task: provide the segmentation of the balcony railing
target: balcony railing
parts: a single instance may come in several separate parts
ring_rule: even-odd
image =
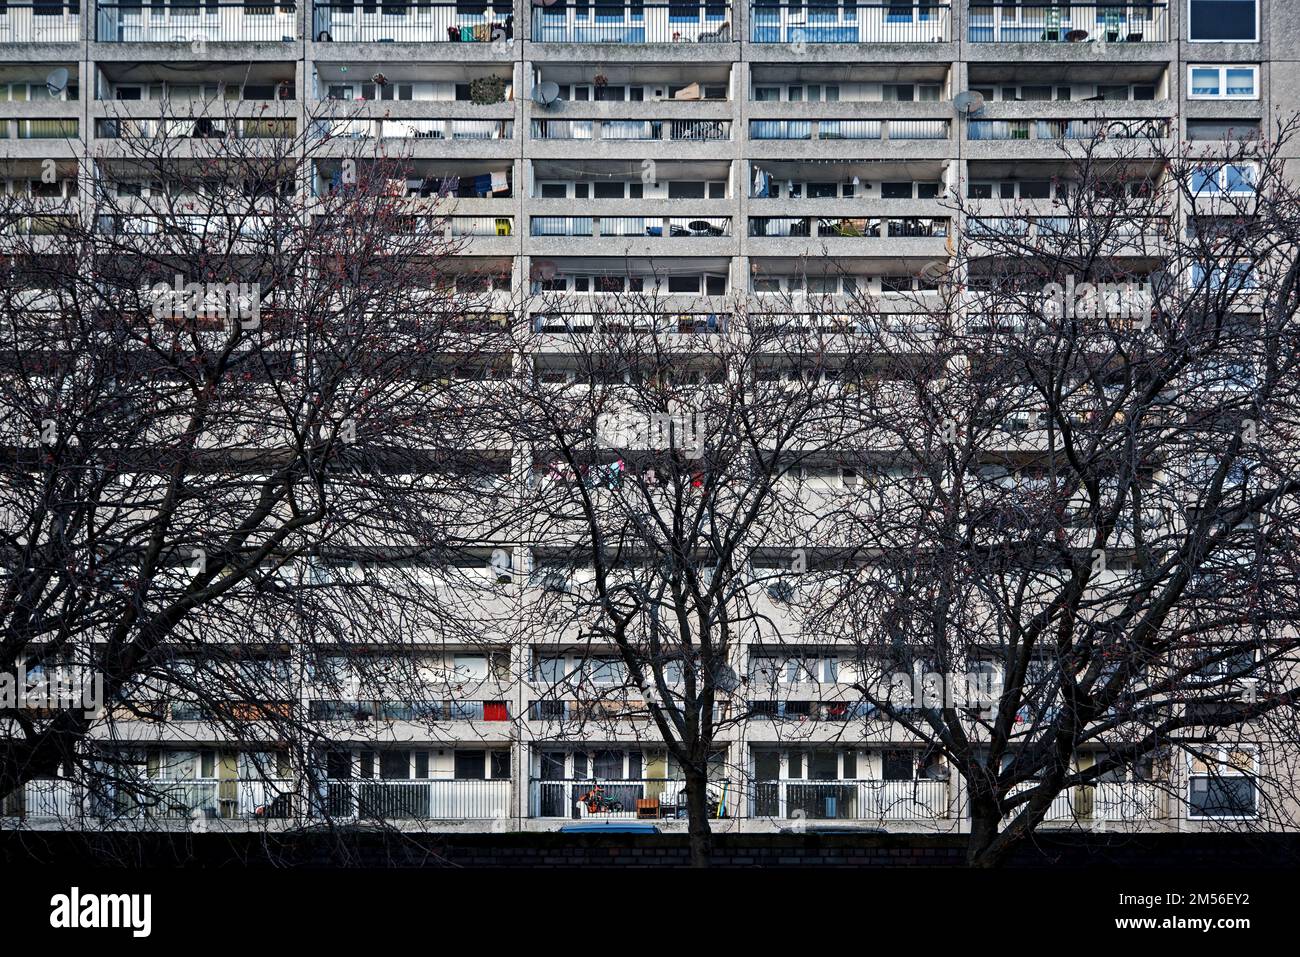
[[[657,778],[621,779],[594,778],[590,779],[532,780],[530,787],[530,802],[529,813],[531,817],[603,820],[628,820],[640,818],[678,818],[686,815],[685,781],[679,779]],[[728,796],[728,789],[723,782],[710,782],[709,789],[714,807],[710,815],[728,819],[737,816],[738,802],[734,796]]]
[[[731,123],[727,120],[535,120],[532,124],[532,138],[542,140],[591,140],[595,139],[621,141],[683,141],[694,142],[725,141],[731,139]]]
[[[1168,8],[1166,3],[1054,3],[972,2],[969,9],[968,38],[970,42],[1030,43],[1047,42],[1084,43],[1088,42],[1127,43],[1155,42],[1168,40]]]
[[[1115,119],[1086,120],[970,120],[967,125],[967,138],[973,141],[996,140],[1089,140],[1097,138],[1130,140],[1167,137],[1169,133],[1168,121],[1158,118]]]
[[[781,238],[940,238],[948,236],[948,220],[943,218],[904,217],[900,218],[814,217],[749,217],[749,233],[750,237]]]
[[[754,140],[940,140],[949,138],[949,122],[945,120],[825,120],[751,120],[750,138]]]
[[[280,779],[176,780],[152,778],[140,781],[136,789],[117,789],[110,793],[95,793],[87,796],[85,807],[90,816],[108,819],[135,819],[146,818],[169,819],[280,819],[293,817],[295,802],[293,781]]]
[[[688,313],[668,315],[654,314],[620,313],[547,312],[533,314],[530,319],[533,332],[551,334],[579,334],[596,332],[609,333],[638,332],[661,334],[684,334],[695,335],[716,334],[726,329],[729,317],[725,314],[709,313]]]
[[[96,120],[96,133],[99,139],[152,139],[156,138],[179,139],[276,139],[292,137],[295,133],[296,121],[291,118],[230,118],[226,117],[200,118],[194,119],[113,118]]]
[[[81,21],[78,2],[65,4],[57,1],[53,2],[7,2],[0,16],[0,43],[31,43],[76,42],[81,39]]]
[[[416,0],[412,2],[352,2],[348,0],[336,0],[330,3],[316,2],[313,9],[312,35],[317,42],[469,42],[488,43],[514,40],[513,6],[504,0],[494,3],[433,3]]]
[[[489,819],[504,818],[510,815],[510,780],[473,780],[441,779],[437,780],[331,780],[326,783],[313,811],[318,817],[325,811],[331,818],[382,820],[455,819]]]
[[[419,701],[315,699],[310,702],[309,713],[312,719],[317,720],[366,722],[371,721],[494,721],[507,722],[510,718],[508,703],[504,701],[437,700]]]
[[[79,121],[71,118],[58,118],[56,119],[14,119],[10,120],[0,119],[0,139],[75,139],[78,135]]]
[[[254,0],[231,2],[227,0],[173,0],[169,3],[104,1],[97,4],[96,41],[110,43],[128,43],[132,42],[197,44],[235,42],[291,42],[299,36],[297,8],[295,2],[259,3]]]
[[[540,42],[650,44],[669,43],[726,43],[740,38],[734,35],[730,4],[725,2],[647,3],[583,3],[571,5],[561,1],[550,5],[534,5],[532,17],[532,41]]]
[[[641,217],[629,216],[571,217],[551,217],[533,216],[530,225],[531,235],[536,236],[609,238],[614,237],[691,238],[725,237],[730,235],[730,217]]]
[[[926,43],[950,40],[949,4],[928,2],[860,3],[851,2],[807,4],[785,0],[757,0],[751,3],[751,41],[757,43]]]
[[[446,140],[450,141],[511,139],[514,134],[513,120],[400,119],[343,119],[320,121],[318,128],[325,135],[358,139],[379,138],[389,139]]]
[[[899,781],[868,780],[814,781],[786,780],[754,783],[750,803],[750,816],[783,819],[895,821],[933,820],[948,817],[948,781],[922,779]]]

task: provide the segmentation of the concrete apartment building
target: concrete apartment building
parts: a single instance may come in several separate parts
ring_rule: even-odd
[[[1068,168],[1060,145],[1120,120],[1138,133],[1199,146],[1267,130],[1270,117],[1300,101],[1300,24],[1284,0],[1167,0],[1145,3],[886,2],[798,3],[791,0],[454,2],[322,0],[261,5],[227,0],[0,0],[0,148],[10,182],[37,176],[42,161],[71,162],[81,148],[109,157],[119,135],[151,135],[164,98],[198,108],[213,96],[251,123],[266,102],[295,123],[336,122],[353,136],[388,140],[422,177],[462,183],[450,228],[471,239],[466,255],[511,277],[513,295],[548,294],[548,308],[526,319],[537,331],[576,335],[590,328],[590,293],[658,285],[665,311],[707,326],[736,294],[917,290],[927,263],[946,260],[963,225],[941,199],[959,188],[971,199],[1040,201],[1049,214],[1052,180]],[[549,829],[586,813],[579,797],[595,779],[630,809],[636,798],[657,797],[668,829],[685,825],[665,812],[676,803],[675,771],[645,731],[585,741],[549,739],[539,688],[566,650],[525,640],[487,647],[429,649],[428,666],[462,674],[440,736],[421,740],[421,726],[379,702],[365,732],[344,732],[328,773],[333,810],[379,803],[404,827]],[[929,770],[879,737],[855,741],[834,721],[792,738],[770,717],[745,722],[728,741],[725,763],[745,770],[751,783],[723,800],[718,829],[766,830],[820,817],[903,830],[962,830],[959,777]],[[184,781],[190,803],[240,827],[276,804],[265,782],[244,782],[241,753],[226,740],[185,740],[160,732],[139,742],[156,777]],[[1082,803],[1063,795],[1046,826],[1199,828],[1201,816],[1138,779]],[[811,718],[840,677],[835,657],[822,648],[790,664],[747,659],[737,667],[772,669],[787,688],[784,717]],[[23,810],[30,821],[68,815],[65,792],[31,787]],[[499,103],[472,102],[471,84],[492,76],[505,82]],[[983,109],[961,116],[953,97],[966,90],[983,93]],[[324,720],[357,704],[305,701]],[[50,97],[46,78],[61,67],[70,75],[65,91]],[[806,264],[827,254],[843,271],[817,276]],[[1190,766],[1172,786],[1187,791],[1197,783]],[[322,167],[318,187],[339,173]],[[553,308],[562,293],[572,313]]]

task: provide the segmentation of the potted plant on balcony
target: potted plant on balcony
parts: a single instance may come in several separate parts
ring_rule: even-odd
[[[506,81],[503,77],[492,75],[473,79],[470,84],[470,98],[473,103],[479,105],[489,105],[503,102],[505,98]]]

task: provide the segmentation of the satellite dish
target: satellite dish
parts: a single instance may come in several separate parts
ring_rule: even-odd
[[[59,67],[48,74],[46,82],[47,89],[51,97],[56,97],[63,93],[67,88],[69,80],[69,71],[65,68]]]
[[[985,98],[981,93],[973,91],[965,91],[957,95],[954,99],[954,105],[958,112],[968,116],[979,112],[984,108]]]
[[[558,84],[551,81],[543,81],[535,86],[532,92],[533,101],[544,108],[548,108],[559,99],[560,91]]]
[[[735,670],[725,663],[716,663],[713,670],[713,683],[718,689],[728,693],[733,692],[741,685]]]
[[[548,7],[554,5],[558,0],[534,0],[534,5],[539,6],[544,6]]]

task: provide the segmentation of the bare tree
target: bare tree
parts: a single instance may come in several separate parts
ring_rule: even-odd
[[[680,772],[694,864],[707,865],[711,848],[711,819],[734,815],[744,784],[743,766],[728,763],[729,732],[748,715],[743,678],[735,666],[743,643],[779,627],[780,584],[799,567],[816,508],[798,481],[803,469],[826,460],[855,427],[843,414],[841,378],[857,376],[857,351],[844,341],[842,328],[817,323],[818,302],[757,312],[741,300],[719,316],[701,308],[683,315],[653,294],[597,294],[578,334],[540,332],[554,307],[543,300],[519,350],[530,359],[511,400],[529,476],[521,539],[536,555],[523,612],[538,639],[562,650],[539,665],[537,678],[547,686],[531,717],[552,722],[553,737],[658,742]],[[678,801],[674,785],[667,784],[648,799]]]
[[[37,779],[84,788],[95,815],[171,816],[190,801],[145,746],[224,742],[241,775],[269,783],[260,814],[282,818],[305,808],[287,777],[318,778],[330,720],[310,700],[331,698],[328,658],[370,659],[385,670],[388,697],[412,705],[408,719],[435,726],[448,716],[419,705],[437,689],[397,683],[417,670],[416,649],[460,637],[475,621],[476,568],[486,568],[500,496],[491,491],[509,467],[478,428],[463,381],[489,380],[501,370],[502,305],[490,291],[494,279],[453,260],[465,244],[446,235],[447,197],[406,198],[404,163],[268,108],[266,115],[105,119],[103,149],[72,165],[10,166],[34,186],[0,205],[3,453],[0,482],[0,672],[43,681],[56,673],[85,694],[87,708],[7,701],[0,712],[0,795]]]
[[[911,325],[872,322],[869,302],[860,304],[868,350],[891,357],[888,396],[873,403],[872,442],[847,451],[861,481],[826,518],[831,562],[840,565],[799,591],[812,629],[851,646],[864,717],[858,728],[961,780],[970,815],[969,863],[996,865],[1061,809],[1118,800],[1111,819],[1144,820],[1166,800],[1227,827],[1289,823],[1296,742],[1296,433],[1300,198],[1282,173],[1295,122],[1285,122],[1272,142],[1219,143],[1202,155],[1170,155],[1156,139],[1109,130],[1068,149],[1070,173],[1054,181],[1051,210],[955,197],[951,206],[966,226],[952,263],[927,274],[939,288],[915,297],[925,320]]]

